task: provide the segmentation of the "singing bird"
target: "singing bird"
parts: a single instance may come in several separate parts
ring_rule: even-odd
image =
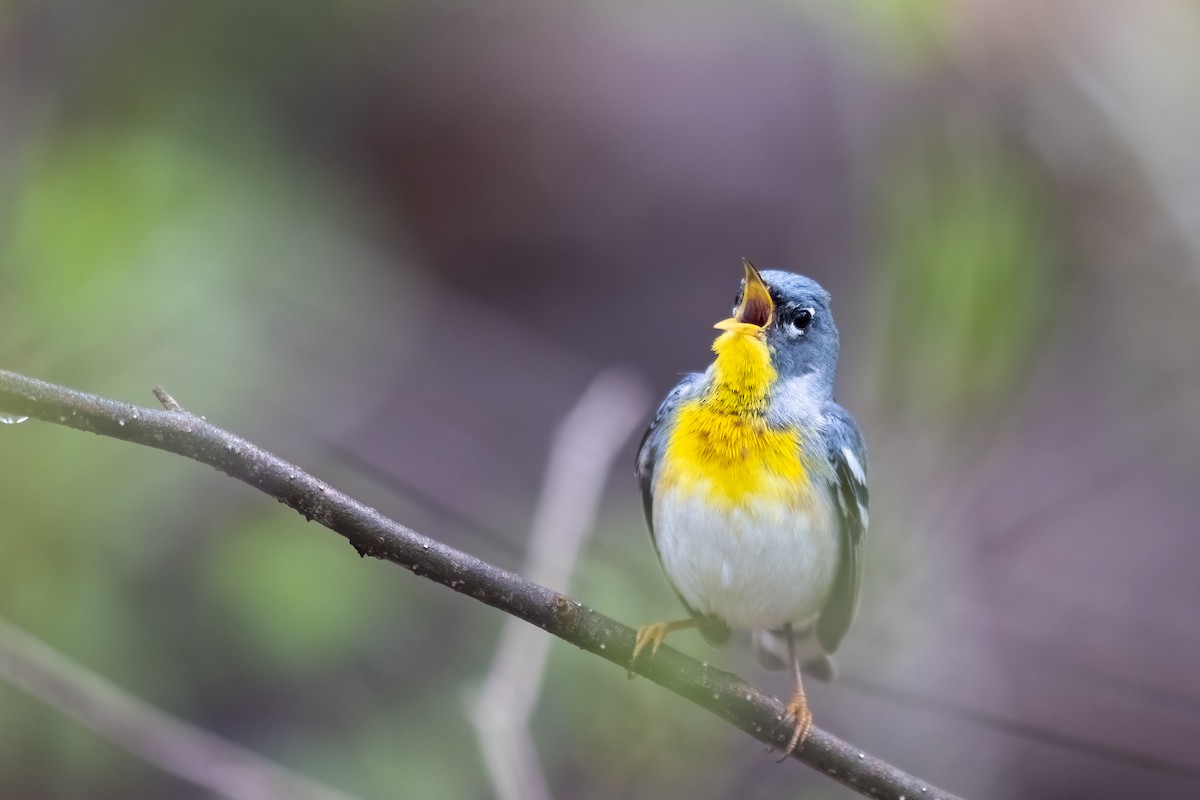
[[[665,574],[690,617],[640,627],[630,664],[630,676],[647,645],[652,656],[670,632],[695,626],[714,646],[726,642],[732,628],[751,630],[759,660],[769,668],[791,667],[794,688],[783,723],[795,725],[784,755],[801,746],[813,721],[802,686],[801,670],[826,681],[834,676],[833,655],[855,616],[863,569],[863,547],[868,521],[867,461],[863,439],[853,418],[834,401],[833,386],[839,351],[839,335],[830,310],[830,294],[808,277],[781,271],[759,271],[743,259],[744,277],[732,317],[716,323],[715,360],[704,373],[689,374],[666,396],[640,445],[636,468],[652,541]]]

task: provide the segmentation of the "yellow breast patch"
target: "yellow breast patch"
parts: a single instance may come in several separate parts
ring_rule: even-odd
[[[712,347],[718,358],[714,361],[713,380],[705,394],[680,406],[657,476],[660,487],[704,494],[708,501],[725,508],[744,507],[766,500],[782,501],[787,504],[800,503],[809,495],[808,473],[802,461],[799,433],[793,429],[771,429],[765,415],[770,390],[777,378],[766,344],[759,337],[731,331],[720,335]]]

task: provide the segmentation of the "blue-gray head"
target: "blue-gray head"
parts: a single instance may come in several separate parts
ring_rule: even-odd
[[[772,270],[758,272],[748,261],[743,260],[745,276],[735,302],[734,319],[760,327],[762,337],[770,350],[772,363],[781,379],[816,372],[819,383],[831,389],[839,353],[839,335],[831,313],[829,293],[814,280],[798,274]]]

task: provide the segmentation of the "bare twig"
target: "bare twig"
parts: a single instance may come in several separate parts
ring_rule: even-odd
[[[175,412],[183,412],[184,410],[180,404],[161,386],[157,386],[153,388],[152,392],[159,401],[165,410]]]
[[[351,796],[299,775],[248,750],[162,712],[75,663],[40,640],[0,619],[0,677],[32,696],[71,717],[98,734],[159,768],[231,800],[351,800]]]
[[[443,544],[387,518],[274,455],[195,416],[142,407],[80,392],[0,370],[0,409],[180,454],[214,467],[258,489],[345,537],[360,555],[384,559],[522,619],[623,668],[628,667],[635,631],[554,591]],[[782,724],[783,704],[735,676],[689,658],[665,645],[654,658],[638,662],[636,672],[714,713],[769,746],[785,745],[791,730]],[[856,748],[825,731],[814,727],[794,757],[865,795],[880,798],[950,798],[954,797]]]
[[[644,387],[624,372],[613,369],[599,374],[561,424],[552,443],[540,499],[534,516],[523,573],[534,582],[566,588],[579,552],[593,525],[604,484],[620,447],[645,416],[650,399]],[[550,796],[528,725],[541,690],[551,639],[515,617],[509,617],[502,633],[493,662],[477,699],[472,704],[471,717],[497,795],[503,800],[544,800]]]

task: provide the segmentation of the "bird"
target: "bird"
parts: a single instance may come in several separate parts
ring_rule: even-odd
[[[641,442],[635,464],[651,539],[665,576],[689,614],[685,619],[640,626],[629,664],[630,677],[647,646],[652,658],[670,632],[697,627],[709,644],[724,645],[734,629],[750,629],[759,661],[768,668],[791,668],[793,693],[780,724],[794,726],[782,758],[802,747],[812,723],[800,673],[830,681],[835,675],[832,657],[855,617],[862,581],[868,514],[867,451],[856,420],[834,400],[833,388],[840,343],[827,291],[811,278],[789,272],[757,269],[743,258],[744,275],[731,317],[716,323],[715,358],[705,372],[688,374],[667,394]]]

